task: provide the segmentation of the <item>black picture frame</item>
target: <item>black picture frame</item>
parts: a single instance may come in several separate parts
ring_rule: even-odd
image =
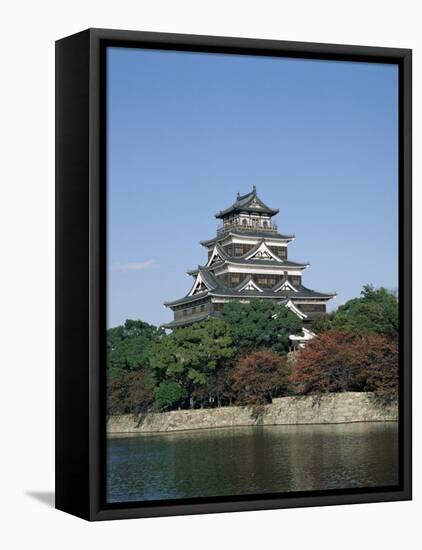
[[[412,421],[411,382],[411,140],[412,51],[408,49],[340,45],[98,29],[89,29],[56,42],[56,508],[88,520],[100,520],[313,506],[409,500],[412,494],[411,425]],[[276,494],[121,504],[106,504],[104,490],[105,456],[105,373],[101,366],[105,362],[106,300],[106,224],[105,147],[106,141],[105,90],[105,48],[111,46],[264,56],[385,63],[397,64],[399,69],[399,277],[400,299],[400,394],[399,398],[400,482],[397,487],[320,491],[280,495]]]

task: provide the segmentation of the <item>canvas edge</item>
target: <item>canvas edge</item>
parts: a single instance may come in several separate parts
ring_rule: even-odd
[[[77,40],[84,32],[89,34],[89,51],[85,52],[89,60],[89,113],[84,112],[89,118],[89,158],[84,172],[89,191],[89,258],[83,278],[89,272],[89,403],[83,398],[84,409],[89,409],[89,436],[83,438],[83,464],[88,464],[88,479],[80,493],[81,506],[63,504],[63,494],[58,500],[57,508],[93,521],[117,519],[258,510],[297,507],[407,500],[412,498],[411,479],[411,220],[411,50],[407,49],[367,47],[251,39],[96,29],[91,29],[57,42]],[[296,497],[284,496],[280,498],[237,500],[223,502],[151,506],[141,503],[137,506],[105,508],[102,487],[104,471],[104,442],[101,435],[105,425],[100,365],[103,351],[101,347],[102,317],[104,318],[103,301],[106,282],[103,276],[105,265],[105,221],[102,216],[106,198],[101,185],[105,147],[104,113],[101,106],[101,96],[105,84],[101,72],[102,45],[113,43],[130,47],[164,47],[170,49],[184,48],[242,53],[248,55],[254,52],[259,55],[290,55],[301,57],[339,59],[397,63],[402,71],[401,166],[400,178],[402,197],[400,210],[401,262],[403,288],[402,325],[406,331],[403,335],[403,371],[401,396],[403,489],[398,491],[364,492],[353,494]],[[78,434],[86,432],[68,421],[64,425],[73,432],[71,440],[78,441]],[[75,387],[73,391],[78,398],[83,394],[83,389]],[[69,122],[82,127],[83,123],[77,120]],[[66,363],[62,362],[58,369],[59,375]],[[59,478],[65,471],[61,463]],[[63,387],[59,384],[58,393],[62,395]],[[61,116],[64,112],[58,108],[57,115]],[[57,267],[59,274],[63,276],[61,268]],[[64,462],[61,455],[58,462]],[[58,312],[59,321],[62,313]]]

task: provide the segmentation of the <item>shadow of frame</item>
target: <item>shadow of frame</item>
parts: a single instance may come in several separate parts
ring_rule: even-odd
[[[55,504],[55,492],[53,491],[26,491],[25,494],[30,497],[34,499],[51,508],[54,508]]]

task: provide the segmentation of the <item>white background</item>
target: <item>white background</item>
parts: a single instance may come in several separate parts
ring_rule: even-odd
[[[422,41],[421,22],[417,1],[325,0],[254,1],[184,0],[129,1],[125,0],[74,0],[70,2],[35,0],[11,2],[2,6],[0,85],[0,124],[1,146],[0,175],[0,253],[1,417],[0,543],[3,548],[124,548],[246,548],[273,547],[341,549],[420,547],[422,508],[420,498],[421,478],[420,395],[421,381],[417,332],[414,367],[415,407],[415,502],[376,504],[98,523],[91,524],[54,510],[44,502],[52,499],[54,472],[53,451],[54,371],[54,40],[90,27],[97,27],[369,45],[414,48],[414,152],[415,242],[421,230],[419,181],[421,176],[420,154]],[[420,316],[420,255],[415,246],[415,310]]]

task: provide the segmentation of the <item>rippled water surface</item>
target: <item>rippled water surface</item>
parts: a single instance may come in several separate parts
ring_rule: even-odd
[[[116,502],[233,495],[257,493],[382,486],[398,484],[398,440],[396,423],[358,423],[350,424],[299,426],[264,426],[190,431],[167,434],[139,435],[128,437],[109,436],[107,447],[107,498],[109,502]]]

